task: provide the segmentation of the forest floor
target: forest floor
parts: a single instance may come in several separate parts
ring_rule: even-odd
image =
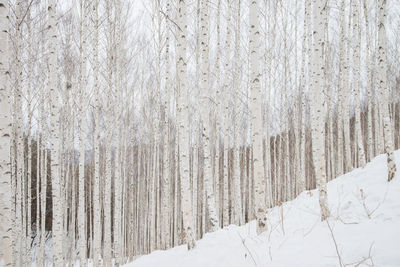
[[[400,149],[395,154],[398,170],[396,176],[391,182],[387,182],[386,155],[380,155],[361,169],[357,169],[328,183],[328,193],[331,218],[327,221],[321,223],[317,190],[306,191],[299,195],[295,200],[287,202],[280,206],[268,210],[268,230],[260,235],[256,235],[254,221],[240,227],[232,225],[212,233],[206,234],[204,238],[198,241],[195,249],[188,252],[186,246],[180,246],[164,251],[156,251],[150,254],[139,258],[124,267],[208,267],[283,266],[287,267],[296,266],[305,267],[318,266],[400,266]]]

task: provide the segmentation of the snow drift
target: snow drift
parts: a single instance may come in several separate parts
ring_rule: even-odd
[[[317,190],[305,191],[294,200],[268,210],[268,230],[259,236],[255,233],[256,226],[254,221],[240,227],[233,225],[206,235],[203,239],[198,241],[195,249],[188,251],[186,246],[180,246],[164,251],[156,251],[148,255],[140,257],[125,267],[158,267],[163,266],[180,267],[187,266],[194,267],[205,266],[209,267],[278,266],[395,266],[400,266],[400,169],[391,183],[387,182],[387,176],[386,155],[380,155],[361,169],[357,169],[328,183],[329,205],[332,217],[326,222],[321,222]],[[400,149],[395,154],[397,166],[400,166]]]

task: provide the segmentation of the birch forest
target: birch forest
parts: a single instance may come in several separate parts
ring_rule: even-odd
[[[319,220],[325,221],[333,215],[328,200],[327,183],[339,176],[364,166],[379,154],[384,154],[387,167],[386,179],[389,185],[400,167],[396,165],[394,150],[400,149],[400,2],[396,0],[67,0],[0,0],[0,266],[121,266],[155,250],[165,250],[184,244],[188,250],[197,250],[196,242],[209,233],[233,224],[239,226],[255,220],[258,235],[268,230],[268,209],[280,206],[307,190],[318,189]]]

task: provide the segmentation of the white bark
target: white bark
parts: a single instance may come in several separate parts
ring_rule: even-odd
[[[305,65],[306,59],[306,48],[307,32],[309,20],[308,21],[309,16],[308,3],[311,0],[306,0],[304,4],[304,15],[303,30],[302,51],[301,76],[302,74],[301,83],[301,126],[300,152],[300,172],[298,182],[298,186],[299,192],[303,192],[306,188],[306,166],[305,153],[306,135],[305,130],[306,132],[306,85],[307,84],[306,75]]]
[[[190,194],[189,159],[189,140],[188,101],[187,73],[186,37],[187,29],[186,6],[187,4],[185,0],[179,0],[178,5],[178,31],[177,35],[178,37],[177,52],[178,60],[177,64],[178,80],[178,106],[177,115],[179,131],[179,160],[181,183],[182,204],[183,220],[183,234],[185,242],[190,250],[195,247],[195,242],[193,232],[193,224],[192,207]]]
[[[241,1],[237,0],[235,7],[235,14],[234,18],[235,22],[234,49],[234,66],[233,93],[233,158],[233,162],[232,185],[233,188],[232,193],[232,204],[231,215],[232,223],[239,225],[243,224],[243,220],[241,214],[242,207],[241,202],[241,196],[240,165],[240,146],[239,142],[240,122],[240,107],[239,103],[238,98],[240,94],[240,68],[239,64],[240,58],[240,23]]]
[[[51,102],[50,103],[50,145],[52,188],[53,208],[52,229],[53,251],[53,265],[58,266],[62,266],[64,263],[62,252],[62,243],[63,245],[62,234],[63,229],[62,222],[63,222],[62,213],[63,213],[61,199],[62,199],[61,192],[60,174],[59,135],[60,122],[59,120],[60,114],[59,114],[57,70],[57,41],[56,4],[54,0],[49,0],[47,8],[48,12],[48,35],[50,39],[48,48],[49,54],[49,90]]]
[[[203,177],[206,196],[206,200],[208,212],[208,216],[210,227],[210,231],[212,232],[218,229],[219,224],[215,206],[215,201],[213,189],[212,176],[211,142],[210,141],[211,132],[209,108],[211,104],[210,100],[211,96],[210,92],[209,75],[209,44],[208,46],[209,38],[209,31],[208,0],[202,0],[201,5],[201,37],[200,41],[201,45],[201,80],[202,108],[201,112],[202,126],[202,136],[204,159],[204,175]]]
[[[29,8],[26,15],[28,36],[28,66],[27,65],[28,71],[26,80],[27,86],[27,101],[28,99],[27,108],[28,117],[27,150],[27,173],[26,171],[27,179],[27,190],[26,194],[27,200],[27,230],[27,237],[25,241],[26,252],[24,264],[29,265],[31,262],[31,244],[32,216],[31,212],[32,198],[31,194],[32,182],[31,183],[32,175],[32,135],[31,137],[32,119],[31,94],[32,84],[31,86],[33,68],[32,67],[32,60],[33,56],[32,49],[32,40],[31,17],[31,11]]]
[[[221,182],[221,175],[222,171],[220,167],[221,141],[221,108],[222,104],[221,97],[221,66],[220,68],[221,60],[221,4],[222,0],[218,0],[217,7],[217,21],[216,25],[217,31],[217,37],[216,68],[215,72],[217,77],[216,78],[216,110],[215,114],[216,124],[216,133],[215,135],[216,139],[215,146],[216,144],[215,170],[214,172],[216,184],[215,185],[215,205],[217,210],[219,225],[221,228],[223,220],[222,216],[222,210],[220,204],[223,202],[221,198],[222,195],[221,184],[223,188],[223,184]]]
[[[161,202],[162,208],[161,213],[162,220],[161,237],[162,239],[161,244],[163,249],[169,248],[170,244],[170,232],[169,228],[170,218],[170,176],[171,172],[170,165],[170,139],[169,116],[170,112],[169,112],[171,87],[170,78],[170,41],[169,26],[170,28],[169,20],[166,20],[166,33],[165,41],[166,39],[165,54],[165,80],[164,113],[164,123],[163,152],[163,156],[162,191]],[[166,10],[167,16],[169,16],[171,7],[169,1],[167,1],[166,6]]]
[[[265,190],[265,180],[263,167],[263,156],[262,113],[261,100],[262,98],[260,82],[261,74],[259,66],[261,62],[260,51],[260,37],[259,8],[257,0],[250,0],[249,22],[250,32],[250,41],[249,45],[250,49],[250,68],[251,104],[252,145],[253,151],[254,177],[255,187],[255,213],[257,221],[257,233],[260,234],[266,230],[266,213]]]
[[[329,209],[327,203],[326,173],[324,144],[325,128],[325,110],[324,81],[324,60],[323,55],[325,39],[324,38],[324,28],[326,12],[326,0],[313,0],[313,16],[314,20],[313,31],[313,53],[312,76],[313,86],[311,89],[312,93],[311,114],[312,150],[312,154],[314,162],[317,185],[319,193],[319,201],[321,209],[321,220],[327,219],[330,215]]]
[[[121,171],[122,163],[121,157],[122,149],[122,140],[121,142],[122,134],[122,124],[117,122],[115,132],[113,136],[115,140],[111,143],[115,145],[115,151],[114,164],[115,168],[114,181],[115,192],[114,197],[114,222],[113,229],[114,245],[113,247],[115,263],[117,266],[121,260],[120,256],[122,247],[121,246],[122,239],[121,232],[122,187],[123,180]],[[122,94],[123,94],[122,79],[122,40],[121,36],[122,32],[122,24],[121,20],[122,12],[121,0],[117,0],[114,2],[116,14],[121,14],[115,16],[115,32],[116,36],[115,45],[115,73],[114,77],[115,91],[116,98],[115,99],[116,103],[123,103]],[[115,115],[114,120],[121,123],[122,117],[122,110],[121,105],[115,105]]]
[[[86,26],[87,16],[86,1],[80,0],[80,53],[79,88],[80,92],[79,99],[79,117],[78,121],[79,127],[79,134],[78,138],[79,146],[79,172],[78,185],[79,189],[78,194],[79,194],[78,209],[78,241],[80,262],[80,266],[87,267],[86,246],[86,228],[85,189],[85,181],[87,177],[85,175],[85,142],[84,125],[86,117],[85,107],[86,91],[86,63],[87,59],[86,48],[87,50],[86,41]]]
[[[381,117],[383,121],[383,125],[385,146],[385,153],[387,154],[388,172],[388,181],[391,181],[394,177],[396,170],[396,165],[394,160],[392,128],[390,118],[388,103],[390,103],[388,98],[389,92],[389,88],[387,82],[387,58],[386,31],[385,27],[386,19],[386,0],[379,0],[378,5],[378,49],[378,88],[381,113]]]
[[[357,5],[358,0],[352,0],[353,22],[353,39],[355,44],[354,48],[353,59],[353,85],[355,112],[355,131],[356,137],[355,144],[357,155],[358,166],[363,168],[366,162],[365,157],[365,153],[362,136],[361,123],[361,110],[360,93],[361,89],[360,76],[360,60],[361,38],[361,31],[359,25],[359,11],[360,13],[359,5]]]
[[[350,90],[350,82],[349,78],[350,70],[350,42],[349,38],[346,38],[344,34],[345,29],[344,25],[345,21],[342,21],[341,46],[343,58],[342,63],[343,61],[343,75],[342,84],[344,99],[343,103],[344,107],[343,109],[344,113],[343,119],[344,139],[344,154],[343,152],[345,166],[344,169],[344,173],[350,171],[353,167],[352,163],[351,150],[350,127],[350,112],[349,105],[350,101],[349,100],[351,95]],[[350,6],[348,26],[348,30],[347,32],[349,36],[350,30],[351,6]],[[344,13],[344,6],[343,11]]]
[[[15,48],[16,46],[15,55],[15,70],[14,111],[14,123],[13,123],[15,134],[15,140],[14,138],[16,149],[15,162],[16,166],[15,187],[15,196],[16,200],[15,213],[15,224],[13,228],[15,232],[15,253],[16,251],[15,260],[16,265],[23,265],[23,249],[24,245],[23,241],[24,235],[24,182],[24,174],[25,170],[24,157],[24,145],[22,107],[23,83],[23,34],[22,19],[24,10],[23,9],[23,1],[20,0],[16,2],[16,29]]]
[[[373,78],[372,71],[373,69],[371,65],[372,61],[370,55],[371,40],[369,26],[369,18],[367,6],[367,0],[363,0],[363,6],[365,22],[366,40],[366,60],[367,80],[368,114],[367,120],[368,126],[367,137],[368,135],[367,144],[367,150],[368,160],[371,161],[374,156],[374,151],[373,147],[375,142],[373,140],[373,130],[372,123],[375,117],[374,112],[373,106],[372,85],[372,76]]]
[[[106,266],[111,266],[111,219],[112,221],[111,214],[111,164],[112,148],[110,140],[109,133],[108,134],[106,142],[105,169],[105,173],[104,196],[104,236],[103,259],[104,259],[103,264]]]
[[[223,113],[224,119],[224,138],[223,145],[224,149],[223,164],[223,189],[222,218],[223,220],[222,225],[225,226],[229,225],[229,198],[228,183],[229,175],[228,171],[229,151],[230,146],[229,145],[229,98],[230,76],[230,71],[229,67],[231,63],[230,53],[231,37],[231,0],[227,0],[226,29],[225,49],[224,76],[224,85],[223,83],[224,91],[224,109]]]
[[[344,172],[344,161],[347,157],[343,154],[348,150],[347,147],[343,148],[344,144],[346,144],[346,136],[343,140],[343,131],[348,125],[343,118],[343,113],[346,119],[348,115],[345,109],[348,107],[344,105],[345,101],[345,97],[346,83],[344,77],[347,77],[346,74],[347,69],[344,65],[346,59],[345,56],[345,4],[345,0],[342,0],[341,3],[340,12],[341,16],[340,20],[340,35],[339,68],[339,78],[338,101],[338,137],[338,157],[337,174],[341,176]]]
[[[0,50],[0,265],[5,266],[12,266],[12,230],[11,225],[13,216],[11,207],[12,203],[11,172],[10,152],[11,142],[10,144],[11,128],[11,115],[9,90],[9,46],[8,33],[10,24],[9,21],[9,10],[8,1],[0,0],[0,47],[2,47]]]
[[[94,51],[93,60],[93,67],[94,89],[94,111],[95,115],[94,130],[94,177],[93,200],[94,209],[93,210],[93,223],[94,227],[93,232],[93,263],[94,267],[97,267],[99,264],[99,260],[101,253],[101,235],[102,233],[100,216],[101,216],[100,187],[100,113],[100,105],[99,98],[100,94],[99,89],[99,59],[98,55],[99,49],[99,18],[98,16],[99,0],[95,0],[93,6],[94,24],[94,28],[93,53]]]

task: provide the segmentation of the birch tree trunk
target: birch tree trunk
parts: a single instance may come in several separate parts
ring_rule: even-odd
[[[384,101],[388,100],[389,88],[387,82],[387,53],[385,21],[386,19],[386,0],[379,0],[378,5],[378,49],[378,86],[380,106],[383,122],[384,137],[385,147],[385,153],[387,154],[388,174],[388,181],[391,181],[394,177],[396,170],[396,165],[394,160],[392,128],[391,124],[388,104],[391,101]]]
[[[104,196],[104,239],[103,256],[104,260],[103,262],[104,266],[111,266],[111,220],[112,220],[111,215],[111,168],[112,148],[110,140],[111,139],[110,135],[109,130],[107,130],[105,158],[105,173]]]
[[[185,0],[179,0],[178,5],[178,27],[177,54],[178,60],[177,64],[178,82],[178,106],[177,115],[179,131],[179,161],[182,199],[183,225],[183,236],[189,250],[195,247],[195,242],[193,232],[193,225],[192,206],[190,194],[189,151],[189,138],[188,115],[189,111],[188,106],[187,68],[186,44],[187,22],[186,6],[187,4]]]
[[[208,0],[202,0],[201,5],[201,82],[202,104],[202,135],[204,159],[204,172],[203,176],[205,189],[207,206],[210,226],[210,231],[214,231],[218,229],[219,224],[215,206],[215,201],[212,184],[212,166],[210,138],[211,132],[209,108],[210,106],[210,100],[211,96],[209,86],[209,44],[208,46],[209,38],[209,31]]]
[[[330,216],[327,200],[325,154],[324,150],[325,122],[325,110],[324,81],[324,60],[323,55],[325,39],[324,38],[324,28],[326,12],[326,0],[313,0],[313,15],[314,21],[313,28],[313,49],[312,80],[313,87],[311,88],[313,99],[311,106],[311,128],[313,145],[312,143],[312,154],[314,162],[316,179],[317,179],[317,188],[319,192],[319,201],[321,209],[321,220],[324,221]]]
[[[222,105],[221,96],[221,59],[221,4],[222,0],[218,0],[217,7],[217,21],[216,25],[217,35],[217,41],[216,64],[216,110],[215,114],[216,126],[216,132],[215,136],[216,138],[215,147],[216,145],[215,154],[216,154],[215,161],[215,178],[216,182],[215,193],[215,198],[217,213],[218,215],[219,227],[222,227],[222,221],[223,223],[221,204],[223,202],[221,198],[223,189],[223,183],[221,183],[221,166],[220,162],[221,146],[221,103]]]
[[[101,236],[102,232],[100,216],[101,216],[100,187],[100,103],[99,98],[100,94],[99,89],[99,59],[98,55],[99,49],[99,18],[98,16],[99,0],[94,0],[93,7],[94,22],[93,27],[94,25],[93,56],[93,68],[94,90],[94,111],[95,115],[94,130],[94,177],[93,200],[93,207],[94,205],[93,214],[93,223],[94,227],[93,232],[93,263],[94,267],[96,267],[100,264],[99,260],[101,253]]]
[[[57,43],[56,4],[54,0],[49,0],[47,9],[49,17],[48,20],[48,36],[50,37],[48,50],[49,52],[49,89],[51,102],[50,103],[50,142],[51,164],[52,189],[53,207],[53,214],[52,223],[53,227],[52,231],[53,247],[53,266],[63,266],[64,262],[62,251],[62,233],[63,229],[62,222],[63,222],[62,213],[63,213],[61,199],[62,199],[61,192],[60,174],[59,135],[60,122],[59,119],[59,108],[57,72]]]
[[[222,225],[225,226],[229,225],[229,192],[228,188],[229,178],[228,168],[229,158],[229,102],[230,73],[230,68],[229,70],[230,62],[231,30],[231,0],[227,0],[226,28],[225,50],[224,75],[224,85],[223,83],[224,91],[224,109],[223,113],[224,119],[224,138],[223,145],[224,149],[223,164],[223,199],[222,208],[223,216],[222,214],[223,221]]]
[[[86,25],[87,17],[86,0],[80,0],[80,48],[79,46],[80,54],[79,86],[80,93],[79,102],[79,135],[78,139],[79,143],[79,174],[78,185],[79,189],[78,212],[78,234],[80,265],[84,267],[87,265],[86,248],[86,214],[85,203],[86,205],[85,196],[85,182],[86,178],[85,173],[85,156],[84,123],[86,118],[84,108],[84,101],[86,98],[86,62],[87,58],[86,49],[87,49],[86,42]]]
[[[301,93],[301,124],[300,157],[300,171],[298,183],[299,192],[303,192],[306,188],[306,159],[305,161],[306,138],[306,83],[307,85],[305,65],[306,60],[306,50],[307,52],[306,46],[308,23],[309,23],[308,19],[309,17],[308,2],[312,0],[306,0],[304,4],[304,13],[303,30],[302,51],[301,76],[302,74],[301,83],[301,89],[300,87]]]
[[[162,238],[161,244],[163,249],[169,248],[170,244],[170,233],[169,229],[170,217],[170,176],[171,172],[170,165],[170,137],[169,118],[170,94],[171,90],[170,89],[171,85],[170,80],[170,36],[169,29],[170,25],[169,20],[166,20],[165,25],[166,29],[165,46],[165,81],[164,112],[164,126],[163,149],[163,160],[162,187],[163,189],[161,198],[162,212],[161,216],[163,221],[162,222],[161,230]],[[168,17],[170,14],[171,6],[168,0],[166,3],[166,13]]]
[[[23,1],[19,0],[16,3],[15,11],[16,15],[16,28],[15,32],[16,36],[15,41],[15,76],[14,105],[14,123],[13,123],[15,135],[14,144],[16,148],[15,160],[16,168],[15,167],[16,173],[14,180],[15,180],[15,197],[16,201],[15,210],[15,225],[13,226],[15,233],[15,263],[23,266],[23,250],[24,246],[23,239],[25,237],[24,232],[23,216],[24,204],[24,174],[25,170],[24,157],[24,136],[22,111],[23,77],[23,34],[22,19],[24,11],[23,8]]]
[[[262,114],[261,100],[262,98],[260,82],[261,74],[259,66],[261,65],[260,48],[260,39],[259,6],[257,0],[250,0],[249,20],[250,34],[250,41],[249,45],[250,51],[250,68],[251,104],[252,145],[253,151],[254,178],[255,186],[255,212],[257,223],[257,233],[260,234],[266,230],[266,213],[265,190],[265,181],[263,165]]]
[[[360,93],[361,89],[360,76],[360,64],[361,34],[361,30],[359,26],[359,11],[360,13],[359,5],[357,5],[358,0],[352,0],[353,20],[353,39],[355,43],[354,49],[353,60],[353,66],[354,64],[353,73],[353,80],[354,84],[353,88],[355,103],[354,101],[355,109],[355,132],[356,134],[355,139],[355,144],[357,155],[358,167],[364,167],[365,163],[365,153],[362,136],[361,121],[361,112]]]
[[[351,95],[349,86],[350,86],[349,74],[350,72],[350,43],[349,39],[345,35],[345,24],[344,17],[342,22],[341,37],[341,43],[343,68],[343,77],[342,81],[344,100],[343,102],[344,106],[343,110],[344,112],[343,120],[344,138],[344,154],[343,152],[345,165],[344,169],[344,173],[350,171],[353,167],[352,163],[351,150],[350,125],[350,117],[349,100]],[[351,7],[350,5],[349,18],[348,24],[349,24],[347,33],[350,34],[350,25]],[[344,8],[345,3],[343,3],[343,12],[346,12]],[[343,17],[345,14],[343,13]]]
[[[366,40],[366,59],[367,81],[367,86],[368,108],[368,113],[367,117],[368,129],[367,133],[368,139],[366,152],[367,150],[368,160],[371,161],[374,156],[374,152],[373,145],[374,147],[373,134],[373,130],[372,123],[375,118],[373,106],[372,85],[372,79],[373,75],[372,74],[371,59],[370,54],[371,40],[369,28],[369,18],[367,6],[367,0],[363,0],[363,6],[365,22]]]
[[[271,2],[267,1],[264,1],[264,26],[266,34],[264,38],[265,48],[268,52],[265,57],[264,64],[265,64],[264,71],[264,77],[265,89],[263,89],[265,93],[265,105],[263,113],[264,117],[263,127],[265,135],[265,148],[263,153],[265,154],[264,165],[264,170],[266,182],[266,199],[267,209],[273,206],[272,192],[271,157],[271,147],[270,140],[271,142],[270,131],[270,118],[273,117],[269,114],[272,101],[270,99],[270,93],[272,85],[272,77],[267,74],[272,72],[272,44],[270,47],[269,43],[273,43],[276,39],[271,38],[269,34],[271,30],[271,19],[272,15],[268,13],[271,7]],[[246,116],[247,120],[250,121],[250,116]],[[247,205],[245,214],[249,208]],[[250,134],[249,133],[248,129],[246,134]],[[249,99],[248,94],[247,95],[247,99]],[[247,149],[245,147],[245,152]]]
[[[11,134],[11,119],[9,77],[9,41],[8,37],[10,24],[9,21],[9,8],[8,1],[4,0],[0,0],[0,47],[3,47],[0,50],[0,137],[0,209],[0,263],[5,266],[12,266],[13,261],[12,258],[12,215],[12,199],[11,176],[10,147],[11,148],[10,138]]]
[[[241,213],[242,208],[241,201],[241,196],[240,165],[240,146],[239,142],[240,112],[240,106],[238,102],[238,95],[240,95],[240,69],[239,65],[240,59],[240,27],[241,1],[237,0],[235,7],[236,7],[234,21],[235,19],[235,37],[234,41],[235,45],[234,52],[234,66],[233,93],[233,159],[233,163],[232,188],[233,186],[232,195],[233,195],[232,202],[232,208],[231,212],[232,223],[239,225],[243,224]]]
[[[28,71],[26,80],[27,86],[27,111],[28,115],[27,144],[27,170],[26,174],[27,186],[26,185],[27,190],[26,194],[27,200],[27,230],[27,237],[25,241],[26,251],[25,260],[24,264],[31,264],[31,244],[32,216],[31,212],[32,202],[32,146],[32,138],[31,134],[32,126],[32,113],[31,100],[32,102],[31,93],[32,85],[31,85],[33,69],[32,66],[32,60],[33,56],[32,49],[32,39],[31,16],[31,9],[28,7],[26,14],[28,37],[28,65],[27,67]]]
[[[115,168],[114,177],[114,211],[113,238],[114,244],[113,248],[115,265],[119,265],[121,258],[121,244],[122,240],[121,231],[122,187],[122,177],[121,168],[122,162],[121,158],[122,148],[122,128],[121,124],[117,123],[115,131],[117,132],[112,136],[116,139],[111,143],[115,143],[114,170]],[[114,2],[116,14],[121,14],[115,16],[115,33],[116,37],[114,50],[115,48],[115,71],[114,80],[116,95],[115,101],[118,103],[123,103],[122,95],[123,93],[122,82],[122,61],[121,57],[122,53],[122,25],[121,21],[122,11],[121,0],[117,0]],[[121,105],[115,105],[115,120],[119,123],[122,119],[122,112]]]
[[[343,113],[347,119],[346,110],[347,106],[344,105],[345,100],[344,95],[345,97],[346,80],[345,82],[346,73],[347,69],[344,64],[346,59],[345,56],[345,4],[345,0],[342,0],[340,10],[341,17],[340,26],[340,33],[339,68],[339,77],[338,100],[338,118],[337,122],[338,128],[338,165],[337,174],[341,176],[344,172],[344,160],[348,157],[343,153],[347,153],[346,140],[347,137],[343,138],[343,129],[348,126],[343,118]]]

